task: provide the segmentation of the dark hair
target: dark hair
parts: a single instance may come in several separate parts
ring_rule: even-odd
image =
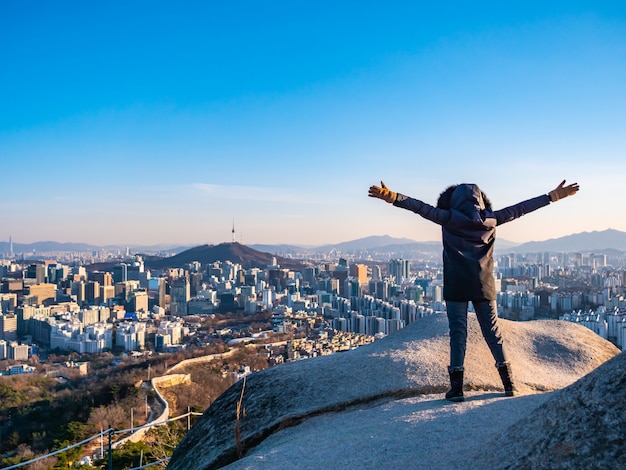
[[[491,202],[484,192],[481,191],[481,194],[485,208],[485,209],[490,210],[492,210],[492,206]]]
[[[452,185],[445,189],[439,196],[436,207],[440,209],[444,209],[449,210],[451,202],[451,196],[453,192],[457,187],[459,185]]]
[[[440,209],[444,209],[449,210],[451,207],[451,196],[454,191],[458,185],[451,185],[442,192],[439,196],[436,207]],[[491,210],[492,208],[491,202],[485,193],[481,189],[481,196],[483,200],[484,205],[486,210]]]

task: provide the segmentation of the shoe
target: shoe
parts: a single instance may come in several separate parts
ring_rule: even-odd
[[[515,395],[515,389],[511,377],[511,366],[507,363],[498,366],[498,371],[502,381],[504,388],[505,396],[510,397]]]
[[[451,389],[446,393],[445,398],[450,401],[455,402],[464,402],[463,385],[463,380],[464,370],[462,369],[458,370],[458,369],[453,370],[449,368],[449,372],[451,385]]]

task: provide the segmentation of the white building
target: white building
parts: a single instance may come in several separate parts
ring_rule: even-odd
[[[51,323],[50,342],[50,348],[53,349],[58,348],[62,350],[66,350],[70,349],[74,350],[70,346],[78,337],[83,331],[83,324],[77,319],[73,319],[66,321],[59,321]]]
[[[113,326],[114,325],[100,322],[87,326],[85,329],[85,334],[89,336],[86,342],[90,344],[90,349],[95,349],[95,351],[86,351],[89,352],[101,352],[105,349],[113,349]]]
[[[180,344],[183,338],[184,330],[184,325],[182,321],[162,321],[159,327],[156,334],[163,336],[163,344],[166,345]]]
[[[262,304],[264,308],[271,308],[275,299],[275,292],[270,289],[267,288],[262,290]]]
[[[8,359],[12,360],[21,361],[27,361],[29,357],[30,346],[26,345],[21,345],[16,342],[12,341],[8,343]]]
[[[86,309],[79,311],[79,318],[83,325],[87,326],[96,323],[105,322],[110,319],[110,310],[108,307],[100,306],[93,306]]]
[[[128,324],[128,322],[119,324],[116,333],[115,344],[127,351],[134,351],[141,350],[145,346],[146,326],[144,323],[133,322]]]
[[[607,339],[615,343],[622,351],[626,350],[626,312],[616,308],[607,311],[605,307],[601,306],[594,311],[590,311],[586,312],[576,311],[560,316],[561,320],[569,321],[578,323],[590,329],[603,338]]]

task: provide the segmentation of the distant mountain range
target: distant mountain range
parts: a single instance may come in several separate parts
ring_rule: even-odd
[[[222,247],[232,245],[252,249],[262,253],[264,259],[275,255],[284,260],[279,264],[288,265],[290,258],[297,258],[305,255],[326,254],[333,252],[339,255],[359,256],[375,253],[379,255],[400,256],[416,256],[420,254],[441,254],[441,241],[418,242],[410,239],[385,236],[372,236],[350,241],[313,247],[287,244],[272,245],[268,244],[252,244],[247,246],[236,243],[225,243],[218,245],[205,245],[194,247],[170,245],[148,246],[130,246],[132,253],[157,253],[162,251],[178,254],[174,261],[183,260],[187,255],[204,254],[203,249]],[[519,244],[501,239],[496,240],[496,252],[598,252],[608,250],[626,251],[626,232],[610,229],[602,231],[585,232],[543,241],[535,241]],[[13,243],[13,252],[26,254],[28,258],[36,258],[38,254],[60,252],[93,252],[105,249],[111,251],[125,251],[127,246],[99,246],[83,243],[63,243],[48,241],[29,244]],[[233,252],[228,256],[240,256],[242,260],[256,258],[245,254],[241,248],[238,253],[233,247]],[[9,242],[0,242],[0,253],[8,254],[10,250]],[[216,260],[222,256],[216,253]]]
[[[28,254],[63,252],[71,253],[76,252],[84,253],[105,250],[113,252],[118,251],[124,252],[128,247],[133,252],[149,252],[153,253],[160,252],[172,252],[176,253],[187,249],[190,247],[171,244],[151,245],[107,245],[103,246],[77,242],[41,241],[27,244],[19,243],[13,243],[13,252]],[[10,243],[5,241],[0,241],[0,253],[10,253]]]
[[[497,252],[514,252],[518,253],[535,252],[596,252],[617,250],[618,251],[626,251],[626,232],[610,229],[602,231],[584,232],[548,240],[528,242],[521,244],[502,239],[497,239],[495,248]],[[274,253],[280,253],[284,255],[296,255],[303,252],[316,253],[327,253],[331,251],[346,254],[355,254],[365,251],[380,253],[416,252],[425,253],[441,253],[441,241],[419,242],[404,238],[394,238],[387,235],[383,236],[373,236],[337,244],[306,248],[293,245],[249,245],[253,248]]]
[[[417,242],[413,240],[405,238],[395,238],[388,235],[381,236],[372,236],[336,244],[330,244],[310,247],[286,244],[276,245],[251,244],[250,247],[262,251],[295,257],[303,255],[336,253],[350,255],[362,254],[373,251],[378,253],[385,252],[412,251],[420,251],[429,252],[436,248],[439,252],[441,243],[439,241],[425,242]]]
[[[530,252],[596,252],[608,250],[613,250],[626,251],[626,232],[622,232],[614,229],[609,229],[602,231],[583,232],[553,239],[542,241],[533,241],[521,244],[514,247],[511,247],[507,250],[519,253]]]

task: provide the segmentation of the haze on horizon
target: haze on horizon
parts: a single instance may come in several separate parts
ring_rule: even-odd
[[[419,2],[365,3],[239,2],[233,3],[152,1],[92,3],[63,0],[55,2],[34,1],[0,3],[0,103],[0,171],[3,177],[0,204],[0,240],[27,243],[46,240],[97,244],[196,244],[229,242],[234,219],[237,241],[248,244],[322,245],[384,234],[421,241],[439,240],[440,228],[412,214],[367,197],[367,187],[383,179],[390,188],[434,204],[439,193],[452,183],[477,182],[497,209],[549,191],[563,179],[581,184],[580,193],[497,229],[499,238],[521,243],[610,228],[626,232],[626,219],[620,216],[626,160],[626,5],[622,2],[527,2],[514,6],[492,1],[473,3],[453,1],[436,6]]]

